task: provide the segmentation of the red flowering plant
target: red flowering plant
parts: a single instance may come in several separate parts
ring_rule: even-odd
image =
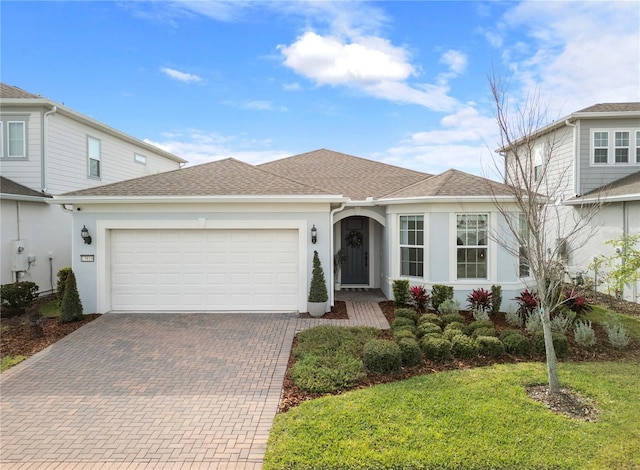
[[[410,289],[410,294],[411,298],[409,304],[413,307],[420,313],[427,312],[427,306],[431,299],[424,286],[412,286]]]
[[[487,312],[490,310],[491,306],[492,293],[482,288],[477,288],[479,289],[475,289],[467,296],[468,306],[470,310],[476,310],[481,309]]]
[[[522,313],[529,313],[540,306],[540,300],[538,294],[534,291],[530,291],[526,289],[520,293],[521,294],[513,299],[519,303],[519,311]]]
[[[565,290],[563,304],[572,311],[578,316],[582,314],[587,313],[593,310],[592,306],[587,303],[585,297],[578,292],[575,288]]]

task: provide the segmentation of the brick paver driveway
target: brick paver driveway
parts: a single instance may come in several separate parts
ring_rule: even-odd
[[[260,468],[270,427],[276,412],[296,322],[294,314],[230,314],[107,314],[88,324],[46,350],[3,374],[1,378],[1,461],[3,469],[28,468]]]

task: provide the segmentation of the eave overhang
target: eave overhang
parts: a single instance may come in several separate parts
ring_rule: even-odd
[[[73,205],[82,205],[94,204],[98,205],[111,204],[231,204],[254,203],[278,203],[301,204],[315,203],[338,204],[347,202],[349,199],[341,195],[234,195],[212,196],[66,196],[54,196],[52,200],[46,201],[50,204]]]

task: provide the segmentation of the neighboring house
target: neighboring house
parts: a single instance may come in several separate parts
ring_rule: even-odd
[[[333,304],[333,281],[345,287],[380,288],[388,298],[393,299],[392,284],[395,279],[408,279],[414,285],[448,284],[454,287],[456,297],[464,307],[466,296],[472,289],[500,284],[506,304],[522,290],[517,257],[494,241],[490,233],[506,232],[506,224],[494,205],[494,197],[509,205],[512,200],[508,186],[454,170],[435,176],[323,149],[255,166],[229,159],[103,186],[54,196],[54,202],[74,208],[73,265],[85,311],[307,311],[307,298],[314,250],[318,250]],[[346,262],[336,274],[333,259],[340,249],[346,256]],[[94,243],[85,246],[79,234],[83,226],[88,229]]]
[[[640,103],[606,103],[594,105],[576,112],[534,132],[530,137],[519,142],[524,145],[530,145],[532,158],[531,171],[540,182],[540,192],[545,192],[559,208],[563,220],[571,221],[580,216],[581,207],[602,203],[601,208],[581,237],[568,244],[561,237],[556,241],[564,246],[565,260],[570,276],[582,271],[590,280],[602,279],[603,271],[597,274],[590,266],[597,256],[614,254],[613,249],[606,241],[618,238],[624,234],[640,234]],[[622,295],[626,300],[640,301],[640,284],[628,285]],[[508,172],[513,163],[513,155],[500,150],[505,156],[505,167]],[[599,290],[607,291],[608,285],[600,284]]]
[[[1,250],[0,283],[4,284],[16,281],[32,281],[38,284],[41,293],[55,290],[57,270],[72,264],[72,241],[79,233],[72,232],[72,218],[68,207],[47,204],[53,195],[179,168],[185,161],[178,157],[114,129],[53,101],[8,85],[0,84],[0,154]]]

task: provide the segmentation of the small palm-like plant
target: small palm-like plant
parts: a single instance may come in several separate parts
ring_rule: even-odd
[[[426,312],[427,306],[431,300],[430,296],[427,292],[424,286],[412,286],[410,289],[411,300],[410,298],[409,304],[416,309],[419,313]]]
[[[530,313],[540,305],[540,301],[539,297],[535,291],[530,291],[526,289],[520,293],[520,295],[514,298],[519,305],[519,309],[521,313]]]
[[[481,309],[487,312],[491,307],[492,293],[482,288],[477,288],[479,289],[475,289],[467,296],[468,306],[470,310],[477,310]]]

